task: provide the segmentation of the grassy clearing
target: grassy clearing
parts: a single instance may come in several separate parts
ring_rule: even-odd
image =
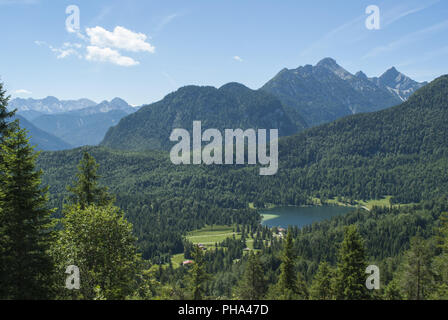
[[[413,203],[407,204],[397,204],[391,205],[390,202],[391,198],[392,200],[392,196],[386,196],[385,198],[379,199],[363,201],[364,200],[355,200],[353,205],[346,202],[344,202],[344,200],[339,201],[336,199],[332,199],[325,201],[329,204],[342,206],[346,206],[361,207],[366,208],[371,211],[374,206],[381,207],[397,207],[410,206],[414,205]],[[315,202],[316,204],[322,202],[318,199],[316,199]]]
[[[208,247],[214,247],[217,242],[218,244],[223,241],[227,238],[231,238],[234,234],[237,239],[242,236],[241,235],[233,231],[235,229],[231,226],[207,226],[201,229],[193,231],[187,234],[186,239],[195,244],[202,244]]]
[[[171,261],[174,269],[180,267],[181,263],[186,259],[184,259],[184,255],[182,252],[181,254],[177,254],[172,256]]]
[[[363,206],[367,207],[370,211],[374,206],[383,207],[390,207],[390,200],[392,197],[393,196],[388,196],[384,198],[378,200],[360,201],[356,201]]]
[[[235,235],[236,239],[241,239],[241,233],[236,233],[233,226],[206,226],[204,228],[187,233],[186,239],[195,244],[202,244],[210,250],[214,250],[216,243],[218,243],[218,245],[226,239],[231,238]],[[172,263],[174,268],[179,267],[181,263],[185,260],[183,253],[181,254],[177,254],[172,256]],[[254,239],[248,238],[246,242],[248,248],[253,249]],[[218,248],[222,248],[219,245]]]

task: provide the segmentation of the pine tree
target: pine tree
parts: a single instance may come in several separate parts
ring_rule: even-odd
[[[438,230],[438,234],[436,238],[439,250],[441,251],[440,255],[434,258],[434,261],[432,267],[436,281],[434,294],[430,297],[433,299],[448,299],[448,237],[448,213],[443,213],[440,218],[440,222],[441,226]]]
[[[202,249],[195,245],[192,255],[194,262],[193,267],[189,270],[189,274],[191,286],[192,296],[194,300],[202,300],[204,297],[204,288],[205,282],[211,277],[207,273],[205,267],[205,262],[204,255]]]
[[[51,297],[52,279],[54,273],[52,260],[49,254],[49,250],[53,237],[51,221],[50,217],[52,212],[47,206],[47,189],[41,187],[41,178],[42,172],[35,170],[35,162],[38,155],[30,145],[25,131],[19,128],[18,123],[14,123],[3,138],[0,147],[2,161],[1,168],[1,187],[2,197],[0,201],[1,251],[0,299],[46,299]]]
[[[70,198],[71,202],[75,204],[79,204],[80,208],[84,209],[90,205],[105,206],[114,202],[114,198],[108,193],[106,187],[100,187],[98,181],[100,177],[97,172],[99,166],[91,155],[84,151],[83,157],[78,166],[77,180],[74,186],[70,186],[67,188],[72,194]]]
[[[270,289],[269,298],[274,299],[291,300],[307,299],[307,291],[301,275],[299,279],[295,264],[296,259],[296,255],[294,251],[294,246],[292,233],[292,229],[289,228],[286,239],[284,243],[283,250],[281,257],[282,262],[280,266],[280,274],[278,282]]]
[[[347,227],[344,233],[344,238],[339,251],[337,273],[335,283],[335,291],[336,299],[341,300],[361,300],[370,298],[365,284],[366,278],[365,270],[367,266],[365,253],[364,242],[355,225]]]
[[[400,282],[401,286],[404,290],[407,299],[412,300],[420,300],[425,299],[428,295],[432,280],[432,274],[431,265],[433,254],[430,245],[428,241],[419,236],[417,236],[411,239],[410,249],[405,254],[403,263],[401,266],[401,273]]]
[[[403,297],[397,279],[393,279],[393,280],[389,282],[384,291],[384,295],[383,296],[384,300],[403,300]]]
[[[0,206],[0,284],[6,281],[2,278],[8,274],[7,264],[9,263],[7,259],[7,248],[9,239],[7,234],[6,223],[7,222],[2,219],[6,218],[3,213],[3,209],[1,205]],[[3,88],[3,83],[0,82],[0,144],[2,146],[4,138],[9,131],[10,126],[9,122],[9,118],[13,116],[14,112],[8,112],[7,108],[10,97],[6,95],[6,92]],[[4,188],[6,176],[6,172],[5,165],[3,158],[2,152],[0,152],[0,204],[5,197],[5,192]],[[4,290],[0,289],[0,298],[5,297]]]
[[[245,300],[259,300],[263,298],[266,292],[267,286],[264,269],[258,254],[254,254],[252,250],[249,255],[245,270],[241,281],[238,286],[237,291],[237,295],[240,299]]]
[[[297,275],[295,269],[295,262],[296,256],[294,251],[293,244],[292,234],[289,229],[286,239],[282,255],[282,263],[280,267],[281,271],[278,284],[280,288],[291,291],[295,293],[297,290]]]
[[[333,285],[333,280],[334,273],[329,264],[325,261],[320,263],[317,273],[314,278],[310,291],[311,299],[316,300],[332,300],[334,296],[333,288],[332,283]]]
[[[3,83],[0,82],[0,143],[3,138],[7,133],[9,130],[11,125],[10,124],[9,118],[13,117],[15,113],[15,111],[10,111],[9,112],[7,108],[10,97],[6,96],[6,92],[3,88]]]

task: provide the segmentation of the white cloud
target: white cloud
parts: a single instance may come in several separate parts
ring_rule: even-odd
[[[127,67],[139,65],[139,62],[130,57],[122,55],[120,51],[143,52],[155,53],[155,47],[146,41],[147,37],[144,33],[136,33],[125,28],[118,26],[111,32],[99,26],[86,29],[86,36],[81,32],[75,32],[78,40],[82,40],[81,43],[77,42],[65,42],[59,47],[52,46],[43,41],[35,41],[35,45],[48,47],[54,53],[58,59],[62,59],[73,56],[90,61],[102,62],[106,62],[121,66]]]
[[[87,28],[86,31],[89,38],[90,44],[93,46],[104,48],[113,48],[125,50],[133,52],[144,52],[155,53],[155,47],[150,44],[151,43],[146,42],[147,36],[142,33],[137,33],[120,26],[115,27],[114,31],[111,32],[99,26],[92,28]]]
[[[82,44],[78,43],[74,43],[66,42],[63,45],[63,47],[70,48],[75,48],[79,49],[82,48]]]
[[[243,59],[242,58],[238,56],[234,56],[233,59],[239,62],[243,62]]]
[[[19,95],[30,95],[33,93],[25,89],[20,89],[15,91],[14,90],[14,94]]]
[[[62,59],[68,57],[72,55],[79,57],[77,58],[82,58],[82,55],[77,51],[83,47],[83,45],[79,43],[74,43],[66,42],[59,48],[53,46],[48,44],[44,41],[40,41],[36,40],[34,43],[39,46],[45,46],[49,48],[52,52],[56,54],[57,59]]]
[[[50,45],[49,47],[51,51],[55,53],[57,57],[57,59],[63,59],[72,55],[79,57],[77,58],[82,58],[82,55],[76,50],[82,48],[82,44],[76,43],[65,42],[62,46],[61,48],[56,48]]]
[[[88,46],[87,49],[86,60],[90,61],[105,62],[109,62],[121,66],[128,67],[135,66],[140,63],[129,57],[123,56],[117,51],[110,48],[102,48],[95,46]]]

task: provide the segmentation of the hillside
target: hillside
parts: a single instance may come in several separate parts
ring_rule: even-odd
[[[336,196],[346,196],[355,199],[372,199],[387,195],[395,196],[395,200],[401,202],[413,202],[439,196],[448,192],[448,76],[442,76],[418,91],[406,102],[396,107],[374,113],[351,116],[319,127],[313,128],[301,134],[283,139],[280,144],[280,175],[276,177],[283,190],[289,189],[282,197],[293,197],[296,193],[306,190],[308,195],[328,198]]]
[[[172,130],[176,128],[184,128],[191,132],[193,121],[202,121],[202,128],[215,128],[219,130],[245,128],[279,129],[280,136],[291,135],[305,128],[305,123],[301,122],[301,126],[297,127],[296,123],[300,123],[296,114],[293,118],[289,116],[278,99],[269,94],[252,90],[240,84],[230,83],[218,89],[211,87],[188,86],[168,95],[162,101],[143,107],[137,112],[121,120],[117,126],[110,129],[101,145],[113,148],[127,150],[146,150],[155,149],[168,150],[173,145],[169,140]]]
[[[280,99],[283,104],[298,111],[309,125],[313,126],[333,121],[348,115],[381,110],[399,104],[409,97],[414,91],[423,85],[416,82],[401,74],[394,68],[387,72],[379,78],[369,78],[362,72],[353,75],[339,65],[332,58],[325,58],[315,66],[308,65],[290,70],[284,69],[271,80],[263,86],[260,90],[271,93]]]
[[[28,131],[28,136],[29,134],[31,144],[36,146],[36,150],[49,151],[54,151],[70,149],[73,147],[64,141],[55,136],[40,129],[35,126],[23,117],[19,115],[14,117],[19,120],[20,126]]]
[[[257,214],[242,211],[250,202],[260,207],[266,204],[301,205],[309,203],[312,198],[319,198],[324,201],[336,197],[359,200],[377,199],[387,195],[392,196],[392,202],[407,203],[437,198],[448,193],[448,76],[444,76],[421,89],[406,102],[397,107],[369,114],[354,115],[334,122],[310,129],[294,136],[280,139],[279,152],[279,171],[276,176],[260,177],[256,167],[213,166],[176,166],[171,163],[167,153],[155,151],[141,153],[112,150],[100,147],[87,149],[99,162],[103,181],[118,198],[118,204],[125,209],[140,234],[145,235],[155,227],[151,219],[162,219],[157,214],[163,214],[163,220],[157,220],[175,230],[191,230],[202,227],[202,222],[221,224],[229,219],[257,219]],[[60,206],[67,185],[74,176],[83,149],[41,154],[38,166],[44,170],[44,182],[49,185],[54,206]],[[149,256],[168,249],[152,242],[145,253]],[[197,221],[177,223],[181,217],[196,217]],[[169,230],[164,230],[162,225],[158,225],[158,232],[168,237]],[[142,241],[146,243],[149,236],[144,236]]]

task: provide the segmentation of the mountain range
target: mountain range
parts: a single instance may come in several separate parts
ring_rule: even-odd
[[[61,146],[64,150],[68,144],[73,147],[99,144],[110,127],[118,124],[119,120],[137,110],[122,99],[116,98],[110,101],[104,101],[98,104],[89,99],[69,100],[60,100],[54,97],[46,97],[48,98],[38,100],[34,99],[13,99],[9,104],[9,110],[17,109],[17,115],[27,120],[27,126],[34,125],[33,130],[29,130],[34,134],[31,138],[35,141],[46,141],[49,135],[54,136],[66,144],[54,144],[53,146]],[[39,147],[45,150],[53,150],[55,149],[52,147],[48,149],[45,142]],[[47,138],[43,139],[43,135],[44,132]]]
[[[332,58],[325,58],[314,66],[308,65],[302,66],[296,69],[283,69],[271,80],[264,85],[260,90],[268,92],[278,97],[284,105],[295,109],[303,117],[310,127],[335,120],[353,114],[376,111],[397,105],[404,101],[414,92],[425,84],[416,82],[392,68],[378,78],[369,78],[361,71],[354,75],[343,68]]]
[[[172,130],[176,128],[191,130],[193,120],[202,120],[203,127],[220,129],[229,128],[267,128],[279,128],[281,137],[300,132],[307,128],[330,122],[349,115],[377,111],[399,104],[408,99],[411,94],[426,84],[417,82],[398,72],[395,68],[391,68],[378,78],[369,78],[362,72],[353,75],[337,64],[334,59],[325,58],[315,66],[308,65],[292,70],[285,69],[258,90],[252,90],[239,83],[230,83],[218,89],[211,87],[186,86],[168,95],[161,101],[141,108],[141,110],[121,120],[119,124],[108,131],[101,145],[113,148],[128,150],[167,149],[172,145],[168,139]]]
[[[168,139],[172,130],[176,128],[191,130],[192,122],[196,120],[202,121],[203,127],[221,129],[278,128],[281,136],[288,136],[312,127],[333,121],[354,114],[378,111],[404,102],[417,90],[427,84],[416,82],[392,67],[379,77],[369,77],[361,71],[352,74],[339,65],[333,58],[325,58],[315,65],[306,65],[290,70],[285,68],[258,90],[252,90],[239,83],[229,83],[218,89],[213,87],[186,86],[168,95],[160,101],[143,107],[134,114],[138,110],[119,98],[97,104],[90,99],[68,100],[59,100],[53,96],[41,100],[31,99],[15,99],[10,102],[10,109],[17,109],[17,114],[25,118],[37,128],[62,140],[74,147],[100,144],[112,148],[128,150],[169,149],[172,144]]]
[[[94,101],[88,99],[68,100],[59,100],[57,97],[49,96],[43,99],[35,99],[31,98],[27,99],[17,98],[14,99],[9,102],[9,109],[12,110],[17,109],[17,114],[19,114],[31,121],[35,118],[41,115],[46,114],[54,114],[63,113],[75,110],[79,110],[97,105]]]
[[[89,151],[97,158],[108,173],[105,179],[130,199],[134,196],[145,199],[155,195],[162,197],[194,195],[198,199],[221,201],[217,195],[237,199],[243,203],[255,202],[260,204],[297,205],[306,204],[310,198],[329,199],[339,196],[357,200],[379,199],[387,195],[393,197],[393,201],[401,203],[411,203],[448,194],[448,75],[439,78],[419,90],[405,102],[395,107],[375,112],[349,116],[339,120],[306,130],[296,135],[279,138],[279,170],[276,176],[259,177],[257,166],[240,167],[236,166],[176,166],[170,162],[168,152],[155,150],[140,152],[129,152],[99,147],[89,147]],[[56,190],[63,190],[62,184],[67,182],[60,177],[76,170],[76,164],[82,153],[79,149],[54,153],[45,153],[40,163],[43,169],[51,168],[46,177]]]

